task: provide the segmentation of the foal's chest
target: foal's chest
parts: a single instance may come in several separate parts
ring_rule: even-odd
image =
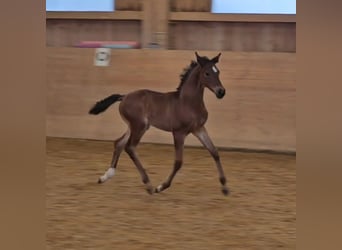
[[[208,113],[205,107],[198,107],[194,108],[192,107],[188,107],[190,108],[185,108],[182,110],[182,114],[184,123],[186,123],[191,130],[201,127],[206,123],[208,117]]]

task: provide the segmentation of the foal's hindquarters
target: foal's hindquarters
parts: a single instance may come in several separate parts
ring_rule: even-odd
[[[154,189],[150,182],[149,178],[138,157],[136,151],[136,147],[140,141],[142,137],[150,125],[147,116],[146,107],[143,100],[141,100],[145,98],[145,90],[139,90],[131,93],[125,96],[122,100],[119,107],[120,114],[121,116],[128,126],[127,131],[119,138],[114,142],[114,150],[111,165],[106,172],[106,173],[99,178],[98,183],[102,183],[114,176],[116,167],[119,159],[120,155],[124,149],[134,163],[140,174],[142,179],[142,182],[146,185],[146,189],[150,194],[154,193]]]

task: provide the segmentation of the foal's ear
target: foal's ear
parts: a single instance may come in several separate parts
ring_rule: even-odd
[[[197,61],[200,65],[202,68],[207,62],[207,60],[203,57],[199,56],[197,52],[195,52],[196,57]]]
[[[221,55],[221,53],[220,53],[215,57],[210,60],[215,64],[219,62],[219,59]]]

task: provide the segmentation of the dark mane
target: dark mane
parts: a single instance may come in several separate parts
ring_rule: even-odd
[[[180,76],[181,81],[178,87],[177,86],[177,91],[181,91],[180,90],[190,74],[194,68],[198,65],[197,62],[192,60],[190,64],[190,65],[183,69],[183,71]]]
[[[196,61],[192,60],[190,64],[190,65],[183,69],[183,71],[181,75],[180,74],[181,81],[178,87],[177,86],[177,91],[180,91],[182,87],[188,78],[193,69],[199,64]],[[205,57],[203,57],[203,59],[209,62],[210,61],[209,58]]]

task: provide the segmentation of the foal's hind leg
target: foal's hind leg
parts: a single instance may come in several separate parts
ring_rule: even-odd
[[[98,183],[102,183],[114,176],[116,167],[121,153],[123,149],[126,145],[130,135],[130,131],[129,130],[114,142],[114,148],[112,160],[111,165],[105,173],[105,174],[101,176],[98,180]]]
[[[128,142],[125,148],[125,150],[130,157],[134,163],[140,174],[142,178],[143,183],[146,185],[146,189],[149,194],[153,194],[154,190],[154,189],[151,184],[149,178],[138,157],[135,150],[137,145],[148,128],[148,124],[138,124],[140,125],[135,125],[131,127],[131,134]]]
[[[201,142],[207,149],[210,153],[214,159],[218,170],[219,175],[219,179],[222,186],[222,191],[224,195],[228,195],[229,193],[229,191],[226,185],[226,178],[221,164],[219,155],[206,130],[205,127],[203,127],[193,133]]]
[[[167,180],[156,188],[156,192],[158,193],[170,187],[171,183],[177,172],[178,172],[182,165],[183,159],[183,154],[184,142],[186,135],[182,133],[173,133],[175,150],[175,160],[173,169]]]

